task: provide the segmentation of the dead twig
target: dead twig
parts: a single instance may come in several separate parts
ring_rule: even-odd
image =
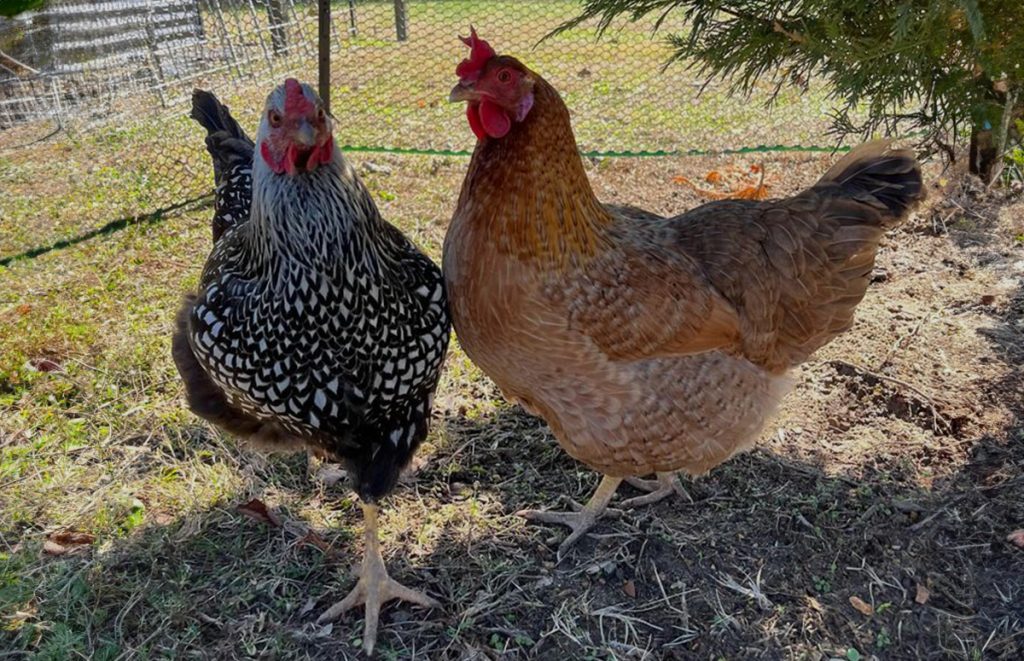
[[[921,529],[932,521],[937,517],[947,511],[948,508],[957,504],[966,497],[966,494],[962,494],[943,505],[929,516],[916,523],[909,527],[910,532],[916,532]]]
[[[906,348],[910,340],[914,339],[920,332],[925,323],[930,322],[933,316],[930,312],[927,316],[921,318],[910,332],[898,338],[882,360],[875,369],[875,373],[879,372],[889,365],[896,353]]]
[[[879,373],[862,366],[840,359],[835,359],[829,362],[854,370],[875,379],[897,385],[913,392],[927,403],[933,416],[933,423],[940,423],[944,429],[943,433],[948,433],[953,429],[950,421],[938,411],[934,398],[916,386],[906,381]],[[934,431],[940,431],[935,427]]]

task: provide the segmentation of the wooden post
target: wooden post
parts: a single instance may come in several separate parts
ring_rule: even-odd
[[[271,34],[272,45],[275,56],[278,56],[287,51],[287,34],[285,26],[287,16],[285,7],[282,0],[267,0],[267,8]]]
[[[319,76],[319,94],[326,111],[330,112],[330,43],[331,11],[330,0],[318,0],[318,54]]]
[[[408,22],[407,5],[406,0],[394,0],[396,37],[398,41],[405,41],[408,37]]]

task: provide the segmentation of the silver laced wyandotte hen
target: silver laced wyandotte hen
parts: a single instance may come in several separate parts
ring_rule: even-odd
[[[214,163],[217,188],[213,249],[202,273],[198,294],[187,296],[173,341],[173,353],[192,411],[222,429],[270,451],[310,450],[317,455],[342,462],[361,501],[365,522],[365,551],[358,582],[346,597],[318,619],[325,622],[360,604],[366,604],[364,647],[373,650],[381,604],[395,598],[434,608],[438,602],[389,578],[378,543],[378,502],[393,489],[399,475],[427,434],[432,402],[449,341],[450,319],[442,276],[438,267],[380,215],[369,193],[333,141],[332,122],[313,89],[290,78],[267,97],[255,145],[211,93],[195,91],[192,115],[208,130],[207,146]]]
[[[676,491],[678,471],[700,475],[752,445],[792,382],[786,373],[851,326],[855,308],[865,293],[883,232],[899,223],[924,195],[919,165],[911,152],[890,149],[886,143],[868,143],[842,158],[812,187],[791,198],[765,201],[731,200],[712,202],[668,219],[636,208],[601,204],[588,182],[563,99],[549,83],[511,56],[500,56],[474,33],[466,41],[472,52],[459,66],[451,100],[467,102],[467,119],[478,140],[445,242],[443,263],[456,333],[465,352],[511,398],[545,419],[566,452],[605,475],[591,501],[580,512],[522,512],[530,519],[567,525],[574,530],[559,549],[559,556],[596,523],[622,480],[657,473],[659,480],[637,482],[652,493],[624,505],[652,502]]]

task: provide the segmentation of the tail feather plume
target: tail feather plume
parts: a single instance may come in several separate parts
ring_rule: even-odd
[[[213,237],[214,243],[228,230],[248,219],[251,202],[251,174],[254,151],[254,143],[231,115],[228,108],[210,92],[198,89],[193,91],[191,117],[207,130],[206,146],[213,163],[216,188],[214,218],[212,222]]]
[[[899,222],[920,202],[926,197],[920,166],[912,150],[892,150],[888,140],[878,140],[861,145],[854,149],[830,168],[820,180],[818,185],[831,183],[840,186],[844,195],[883,211],[883,220],[889,225]]]

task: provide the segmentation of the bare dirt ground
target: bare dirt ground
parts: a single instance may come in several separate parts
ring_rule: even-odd
[[[438,398],[434,432],[382,517],[385,556],[395,577],[444,601],[443,611],[426,612],[397,603],[384,608],[379,658],[692,659],[1024,658],[1024,553],[1007,536],[1024,526],[1024,342],[1024,202],[1019,193],[991,190],[929,166],[930,202],[883,244],[871,288],[852,330],[816,354],[756,450],[686,484],[692,503],[678,498],[607,519],[559,565],[553,552],[565,530],[525,524],[514,512],[588,498],[598,476],[562,454],[543,423],[502,402],[493,385],[455,349]],[[305,458],[250,455],[186,413],[167,347],[177,296],[194,283],[208,246],[207,207],[0,268],[7,292],[0,301],[0,338],[15,356],[2,365],[4,523],[0,527],[0,651],[46,658],[357,658],[363,619],[358,612],[327,628],[314,625],[316,615],[348,590],[361,551],[359,510],[343,486],[326,487],[307,476]],[[763,163],[772,195],[788,195],[813,182],[832,160],[828,156],[776,155],[764,158],[610,159],[590,165],[600,197],[673,214],[703,201],[677,175],[701,183],[707,173]],[[466,160],[374,155],[367,180],[386,214],[436,256]],[[46,546],[68,527],[95,538],[62,554]],[[254,497],[269,505],[277,523],[255,521],[235,509]]]

